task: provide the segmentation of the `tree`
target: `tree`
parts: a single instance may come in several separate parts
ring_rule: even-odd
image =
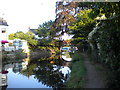
[[[91,19],[89,16],[89,15],[92,11],[92,9],[83,9],[85,10],[80,10],[76,17],[76,21],[73,23],[68,27],[70,30],[70,34],[73,34],[74,35],[71,43],[75,43],[74,44],[78,45],[79,49],[82,50],[87,50],[88,46],[89,46],[87,40],[88,42],[88,34],[92,31],[94,26],[95,26],[95,19]]]
[[[118,49],[120,49],[119,42],[120,44],[120,3],[118,2],[106,2],[100,3],[96,2],[98,3],[79,3],[78,6],[80,8],[82,8],[80,12],[77,14],[76,21],[69,26],[70,32],[70,33],[74,34],[74,38],[72,42],[77,43],[75,44],[81,43],[79,44],[84,43],[81,45],[85,46],[84,41],[88,41],[88,42],[90,45],[92,50],[91,52],[95,54],[91,56],[95,57],[93,59],[98,62],[102,63],[109,67],[109,68],[114,75],[110,75],[112,76],[108,79],[111,80],[108,85],[111,87],[115,87],[119,88],[120,80],[120,79],[118,79],[120,75],[120,59],[119,61],[120,55]]]
[[[11,40],[15,39],[15,34],[13,33],[11,33],[8,37],[9,40]]]
[[[76,9],[77,3],[73,2],[57,1],[59,2],[56,2],[56,17],[54,25],[53,25],[55,29],[54,30],[53,32],[57,32],[55,33],[56,35],[56,37],[58,37],[64,34],[65,33],[67,33],[69,31],[68,26],[71,22],[75,20],[74,16],[76,12]]]
[[[119,43],[120,43],[120,11],[120,3],[114,2],[106,2],[102,3],[86,3],[90,5],[87,5],[91,7],[88,7],[92,9],[92,10],[89,14],[89,18],[95,20],[93,19],[97,19],[93,22],[94,24],[94,26],[88,34],[90,37],[91,38],[90,41],[92,43],[92,47],[94,50],[96,54],[97,58],[96,57],[95,61],[100,62],[108,66],[112,73],[110,78],[109,79],[109,87],[119,88],[120,80],[120,79],[118,79],[120,75],[120,59],[119,61],[120,55],[118,49],[120,49]],[[115,75],[112,75],[113,74]]]
[[[39,39],[38,42],[39,40],[39,44],[37,45],[45,45],[46,48],[46,45],[51,45],[52,39],[53,41],[53,35],[52,37],[51,31],[53,23],[54,22],[50,20],[50,21],[44,23],[40,25],[39,26],[37,30],[36,29],[37,34],[35,35],[38,35]]]
[[[113,76],[108,79],[112,81],[109,81],[109,87],[114,87],[119,88],[120,86],[119,87],[120,81],[120,79],[118,79],[120,75],[120,59],[119,61],[120,56],[120,54],[119,56],[120,51],[117,50],[120,49],[119,42],[120,44],[120,38],[119,40],[120,36],[120,3],[112,3],[108,2],[110,3],[98,3],[97,2],[96,7],[98,7],[98,8],[94,8],[93,12],[99,11],[99,13],[98,15],[103,14],[105,15],[106,19],[100,20],[98,21],[99,23],[97,31],[93,36],[94,41],[98,43],[99,43],[99,47],[98,51],[99,52],[100,62],[101,62],[107,65],[111,70],[111,72],[115,75],[110,75]],[[98,47],[96,44],[97,48],[98,48]],[[97,9],[99,8],[99,10]]]
[[[51,39],[52,37],[50,33],[53,23],[53,21],[49,20],[51,21],[46,22],[41,25],[39,25],[38,29],[35,31],[37,31],[37,35],[42,39]]]
[[[13,34],[10,34],[9,37],[9,39],[14,40],[12,39],[17,39],[26,40],[27,41],[29,46],[31,47],[29,48],[33,48],[34,47],[35,49],[36,45],[37,47],[38,41],[34,39],[34,34],[33,36],[32,32],[22,33],[24,32],[20,31]]]

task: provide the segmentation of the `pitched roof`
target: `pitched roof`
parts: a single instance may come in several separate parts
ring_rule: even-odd
[[[36,32],[37,29],[29,29],[29,31],[35,34],[37,34],[37,30]]]

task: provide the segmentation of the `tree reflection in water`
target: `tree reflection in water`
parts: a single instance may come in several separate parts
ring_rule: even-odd
[[[71,71],[69,69],[69,72],[64,75],[65,68],[68,68],[69,62],[66,62],[62,60],[61,59],[59,55],[56,55],[56,57],[55,55],[53,59],[53,57],[51,58],[52,57],[46,58],[42,58],[42,57],[39,59],[37,59],[33,60],[35,59],[29,60],[25,59],[18,61],[20,60],[15,60],[11,62],[13,66],[13,70],[16,74],[17,71],[18,73],[28,77],[28,78],[33,75],[34,75],[34,79],[35,77],[38,81],[39,82],[40,82],[45,85],[49,87],[52,87],[54,89],[61,87],[65,87],[64,82],[67,81],[68,77],[69,76]],[[10,64],[10,60],[8,60],[9,62],[6,61],[3,66],[8,65],[6,64]],[[25,64],[25,61],[26,62],[27,62],[25,67],[24,65],[24,69],[22,64]]]
[[[50,87],[57,88],[61,87],[65,87],[64,82],[67,80],[68,76],[65,78],[63,73],[62,72],[62,67],[64,70],[64,66],[65,67],[69,68],[67,66],[69,62],[66,63],[65,60],[63,63],[62,59],[61,61],[59,56],[58,56],[54,57],[56,58],[49,59],[47,57],[45,61],[45,58],[41,58],[37,60],[31,60],[28,65],[26,70],[24,70],[20,73],[23,74],[25,74],[23,75],[30,77],[28,76],[35,75],[34,78],[35,78],[40,82],[45,85],[49,86]],[[69,76],[71,71],[68,72]]]
[[[35,76],[35,79],[36,77],[39,81],[40,82],[41,82],[46,85],[52,87],[50,86],[55,87],[63,87],[63,83],[61,79],[60,74],[59,75],[58,70],[53,71],[53,69],[52,65],[48,64],[44,65],[46,64],[44,64],[43,65],[41,61],[40,64],[39,63],[40,66],[36,69],[38,70],[34,70],[35,74],[34,72]],[[42,64],[42,66],[40,65],[41,64]],[[44,63],[46,62],[43,62]]]

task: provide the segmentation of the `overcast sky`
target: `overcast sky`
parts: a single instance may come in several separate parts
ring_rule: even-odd
[[[8,29],[9,30],[8,33],[13,33],[17,31],[27,31],[29,26],[32,28],[38,28],[38,25],[41,24],[46,21],[50,20],[54,20],[55,18],[55,4],[56,0],[0,0],[0,16],[4,17],[8,23],[9,26]],[[2,15],[3,14],[5,15]]]

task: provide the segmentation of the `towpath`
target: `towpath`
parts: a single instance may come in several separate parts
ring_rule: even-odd
[[[91,62],[89,60],[88,56],[86,54],[82,54],[84,57],[84,63],[86,70],[87,73],[86,78],[86,83],[84,87],[85,88],[105,88],[105,77],[103,71],[99,70],[96,69],[95,65],[91,64]]]

